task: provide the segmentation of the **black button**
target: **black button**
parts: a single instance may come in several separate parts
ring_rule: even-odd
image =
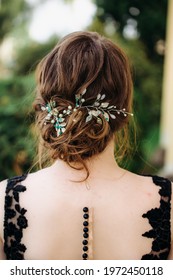
[[[88,224],[88,221],[84,221],[83,224],[84,226],[88,226],[89,222]]]
[[[87,245],[88,243],[88,241],[87,240],[83,240],[83,243],[82,241],[83,245]]]
[[[84,214],[83,217],[84,219],[88,219],[89,217],[89,215],[88,214]]]
[[[81,256],[85,259],[88,257],[88,254],[85,253]]]
[[[88,232],[89,231],[87,227],[83,228],[84,233],[85,232]]]
[[[84,233],[83,236],[84,238],[88,238],[89,234],[88,236],[88,233]]]
[[[88,251],[88,247],[86,246],[84,246],[83,249],[83,251]]]
[[[88,212],[88,207],[84,207],[83,210],[83,212]]]

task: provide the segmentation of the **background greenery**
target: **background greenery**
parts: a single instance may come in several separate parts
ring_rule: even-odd
[[[132,64],[134,83],[134,111],[137,122],[137,147],[135,147],[135,153],[129,161],[129,169],[136,172],[156,172],[159,165],[152,163],[152,156],[158,144],[159,136],[160,108],[163,70],[164,50],[167,9],[167,0],[122,0],[93,0],[97,6],[97,12],[92,24],[86,29],[99,32],[110,38],[123,48],[128,55]],[[34,138],[33,122],[34,118],[32,111],[32,101],[34,97],[34,69],[38,62],[55,44],[59,39],[55,37],[50,39],[44,45],[33,41],[29,38],[27,28],[29,19],[32,13],[32,8],[23,0],[14,1],[6,0],[2,0],[0,12],[0,45],[7,38],[16,38],[14,59],[6,68],[8,76],[0,79],[0,179],[4,179],[8,177],[26,172],[32,166],[36,151],[36,146]],[[132,28],[134,32],[134,37],[128,38],[126,31],[128,28]]]

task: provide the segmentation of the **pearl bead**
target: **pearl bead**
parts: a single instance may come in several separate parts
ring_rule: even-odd
[[[82,93],[83,96],[86,92],[86,89],[84,89]]]

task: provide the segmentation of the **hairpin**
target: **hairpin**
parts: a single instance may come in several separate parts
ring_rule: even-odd
[[[104,102],[104,100],[106,96],[106,94],[98,94],[96,99],[92,105],[83,105],[84,101],[85,103],[85,99],[83,96],[86,92],[86,88],[81,94],[75,95],[75,106],[73,109],[71,105],[68,106],[68,108],[60,111],[58,111],[56,102],[55,101],[51,101],[47,104],[45,105],[41,105],[41,110],[43,111],[47,111],[47,116],[45,117],[44,124],[51,123],[54,125],[56,131],[58,136],[62,135],[62,133],[64,133],[66,129],[66,124],[65,120],[66,116],[70,115],[73,111],[77,111],[80,108],[86,108],[86,109],[88,113],[86,117],[85,122],[87,123],[92,120],[93,116],[94,117],[96,118],[98,123],[102,123],[102,120],[101,115],[105,118],[108,123],[110,119],[110,118],[115,119],[116,119],[116,114],[120,115],[121,113],[125,118],[128,115],[134,116],[132,115],[134,114],[127,112],[125,108],[121,109],[116,109],[118,108],[114,105],[110,105],[109,107],[109,102]]]
[[[48,123],[52,123],[54,126],[57,132],[57,136],[59,136],[63,134],[66,128],[66,124],[65,119],[66,116],[71,114],[72,112],[72,107],[73,106],[69,105],[67,110],[65,110],[65,109],[61,112],[60,113],[56,107],[56,103],[55,101],[50,101],[46,106],[42,105],[41,106],[41,110],[43,111],[47,111],[48,113],[46,117],[45,118],[44,125],[46,125]]]
[[[88,113],[87,117],[86,118],[86,122],[89,122],[92,118],[93,117],[97,117],[97,118],[101,115],[103,115],[107,122],[108,121],[109,123],[110,118],[115,119],[116,119],[116,112],[119,116],[119,114],[123,114],[124,117],[128,117],[126,116],[129,115],[133,116],[133,114],[128,112],[127,112],[125,108],[121,109],[116,109],[118,108],[114,105],[109,106],[109,102],[104,102],[104,100],[106,96],[106,94],[98,94],[96,99],[94,103],[91,105],[84,105],[82,104],[86,101],[85,100],[83,97],[79,99],[79,98],[77,99],[78,103],[77,102],[78,107],[83,107],[87,109]]]

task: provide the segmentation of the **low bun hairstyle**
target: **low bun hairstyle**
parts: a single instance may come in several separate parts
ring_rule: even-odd
[[[61,40],[55,47],[39,64],[36,71],[37,85],[37,95],[34,102],[34,106],[36,113],[36,123],[41,134],[44,145],[51,159],[61,159],[74,168],[74,163],[80,163],[81,168],[85,168],[87,172],[87,176],[89,175],[87,166],[85,160],[102,152],[107,145],[110,139],[115,135],[116,146],[124,153],[126,149],[121,147],[127,146],[127,125],[129,120],[129,116],[125,117],[121,114],[117,115],[116,119],[110,119],[108,123],[102,116],[102,123],[98,123],[95,117],[86,123],[87,109],[82,107],[65,118],[66,125],[66,129],[64,133],[57,137],[56,131],[52,123],[44,125],[44,120],[47,112],[41,110],[40,105],[49,103],[51,101],[56,101],[58,111],[66,108],[70,105],[75,107],[75,95],[80,94],[86,89],[85,98],[87,105],[91,105],[96,100],[98,93],[106,93],[105,101],[112,105],[116,105],[118,109],[126,108],[127,111],[131,112],[132,94],[132,85],[130,69],[127,59],[121,49],[112,42],[95,32],[74,32]],[[123,134],[123,139],[119,136]]]

